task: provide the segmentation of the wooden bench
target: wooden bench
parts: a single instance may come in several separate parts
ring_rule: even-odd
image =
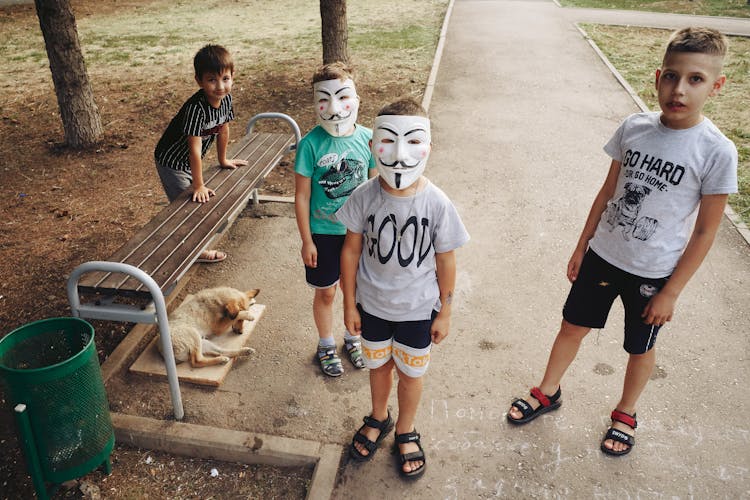
[[[217,193],[207,203],[196,203],[191,200],[192,192],[188,189],[159,213],[107,260],[129,264],[142,270],[152,277],[165,296],[171,293],[178,282],[205,249],[209,248],[214,237],[229,227],[247,204],[254,191],[280,159],[295,147],[300,134],[250,133],[258,117],[254,117],[248,125],[248,132],[229,152],[228,157],[246,160],[249,165],[235,169],[225,169],[215,166],[204,172],[206,186]],[[114,295],[150,295],[144,284],[132,277],[116,273],[92,272],[83,277],[78,286],[81,293],[94,293],[107,296]]]
[[[68,278],[67,292],[73,316],[94,319],[128,322],[158,324],[165,354],[165,361],[176,418],[181,419],[183,414],[167,321],[166,307],[164,298],[174,291],[180,280],[195,262],[201,253],[208,248],[217,237],[230,226],[252,197],[256,197],[257,189],[263,180],[285,155],[295,149],[301,137],[299,128],[292,118],[280,113],[262,113],[251,118],[242,139],[230,148],[227,156],[247,160],[249,165],[232,169],[223,169],[217,166],[208,169],[204,172],[205,184],[217,193],[206,203],[191,202],[191,191],[187,190],[161,211],[106,261],[91,261],[78,266]],[[261,119],[282,119],[291,127],[293,133],[253,133],[254,124]],[[145,298],[151,302],[145,306],[118,302],[119,297]],[[93,302],[81,303],[81,295],[96,297]]]

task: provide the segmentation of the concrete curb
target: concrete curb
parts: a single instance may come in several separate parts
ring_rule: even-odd
[[[582,36],[590,45],[598,56],[629,95],[642,112],[651,111],[645,103],[637,94],[627,81],[619,72],[584,29],[576,22],[575,26]],[[724,211],[725,216],[744,240],[747,245],[750,246],[750,230],[739,215],[727,204]]]
[[[438,42],[433,60],[432,68],[427,81],[422,101],[422,107],[428,112],[431,101],[442,55],[448,27],[455,0],[450,0],[441,29]]]

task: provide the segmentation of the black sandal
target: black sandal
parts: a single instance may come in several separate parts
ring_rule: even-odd
[[[545,396],[538,387],[533,387],[529,394],[542,404],[534,410],[525,399],[516,399],[511,406],[516,408],[523,414],[522,418],[516,419],[511,417],[510,413],[507,413],[507,420],[513,424],[518,425],[524,424],[533,420],[543,414],[556,409],[560,407],[563,401],[559,400],[561,394],[561,390],[559,386],[555,394],[551,396]]]
[[[367,416],[363,418],[364,423],[353,437],[352,442],[350,446],[349,453],[352,458],[358,461],[367,461],[371,460],[383,440],[392,429],[394,425],[394,423],[388,410],[388,416],[383,422],[375,419],[371,416]],[[362,432],[366,426],[374,429],[378,429],[380,433],[374,442],[367,438]],[[361,443],[368,452],[365,456],[355,447],[355,443]]]
[[[423,448],[421,447],[420,434],[415,430],[407,433],[399,434],[395,434],[396,446],[400,462],[398,468],[399,473],[402,477],[410,479],[415,479],[422,476],[426,468],[426,460]],[[419,449],[419,451],[402,454],[400,453],[399,444],[405,444],[411,442],[416,443]],[[409,461],[422,461],[422,465],[418,469],[407,472],[403,470],[403,466]]]
[[[609,455],[616,456],[621,456],[629,453],[632,449],[635,443],[634,436],[614,428],[610,427],[601,443],[600,447],[603,452]],[[611,418],[613,422],[619,422],[631,427],[634,431],[637,427],[636,414],[630,415],[615,409],[611,414]],[[628,448],[620,451],[616,451],[605,446],[604,442],[609,439],[628,445]]]

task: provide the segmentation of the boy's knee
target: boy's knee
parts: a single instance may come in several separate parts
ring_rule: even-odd
[[[558,335],[564,337],[574,339],[582,340],[589,332],[592,328],[578,325],[574,325],[566,320],[563,320],[561,325],[560,330]]]
[[[334,301],[336,292],[336,288],[337,287],[333,286],[328,288],[322,289],[316,289],[316,298],[322,302],[326,305],[332,305]]]

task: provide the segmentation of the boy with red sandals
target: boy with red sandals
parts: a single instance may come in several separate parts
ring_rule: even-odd
[[[721,73],[727,42],[721,33],[707,28],[684,28],[671,36],[660,68],[656,70],[655,81],[661,112],[639,113],[626,118],[604,149],[613,158],[608,175],[594,202],[575,250],[568,264],[567,274],[572,286],[563,310],[562,325],[553,345],[541,384],[531,390],[531,399],[515,399],[506,417],[512,424],[524,424],[561,406],[560,380],[576,355],[582,339],[593,328],[602,328],[615,297],[620,296],[625,310],[625,349],[629,355],[621,399],[611,414],[612,423],[600,445],[604,453],[617,456],[628,454],[635,444],[636,404],[652,373],[655,362],[654,344],[660,327],[672,319],[677,298],[708,253],[722,217],[728,194],[737,192],[737,149],[702,112],[706,100],[719,92],[727,79]]]

